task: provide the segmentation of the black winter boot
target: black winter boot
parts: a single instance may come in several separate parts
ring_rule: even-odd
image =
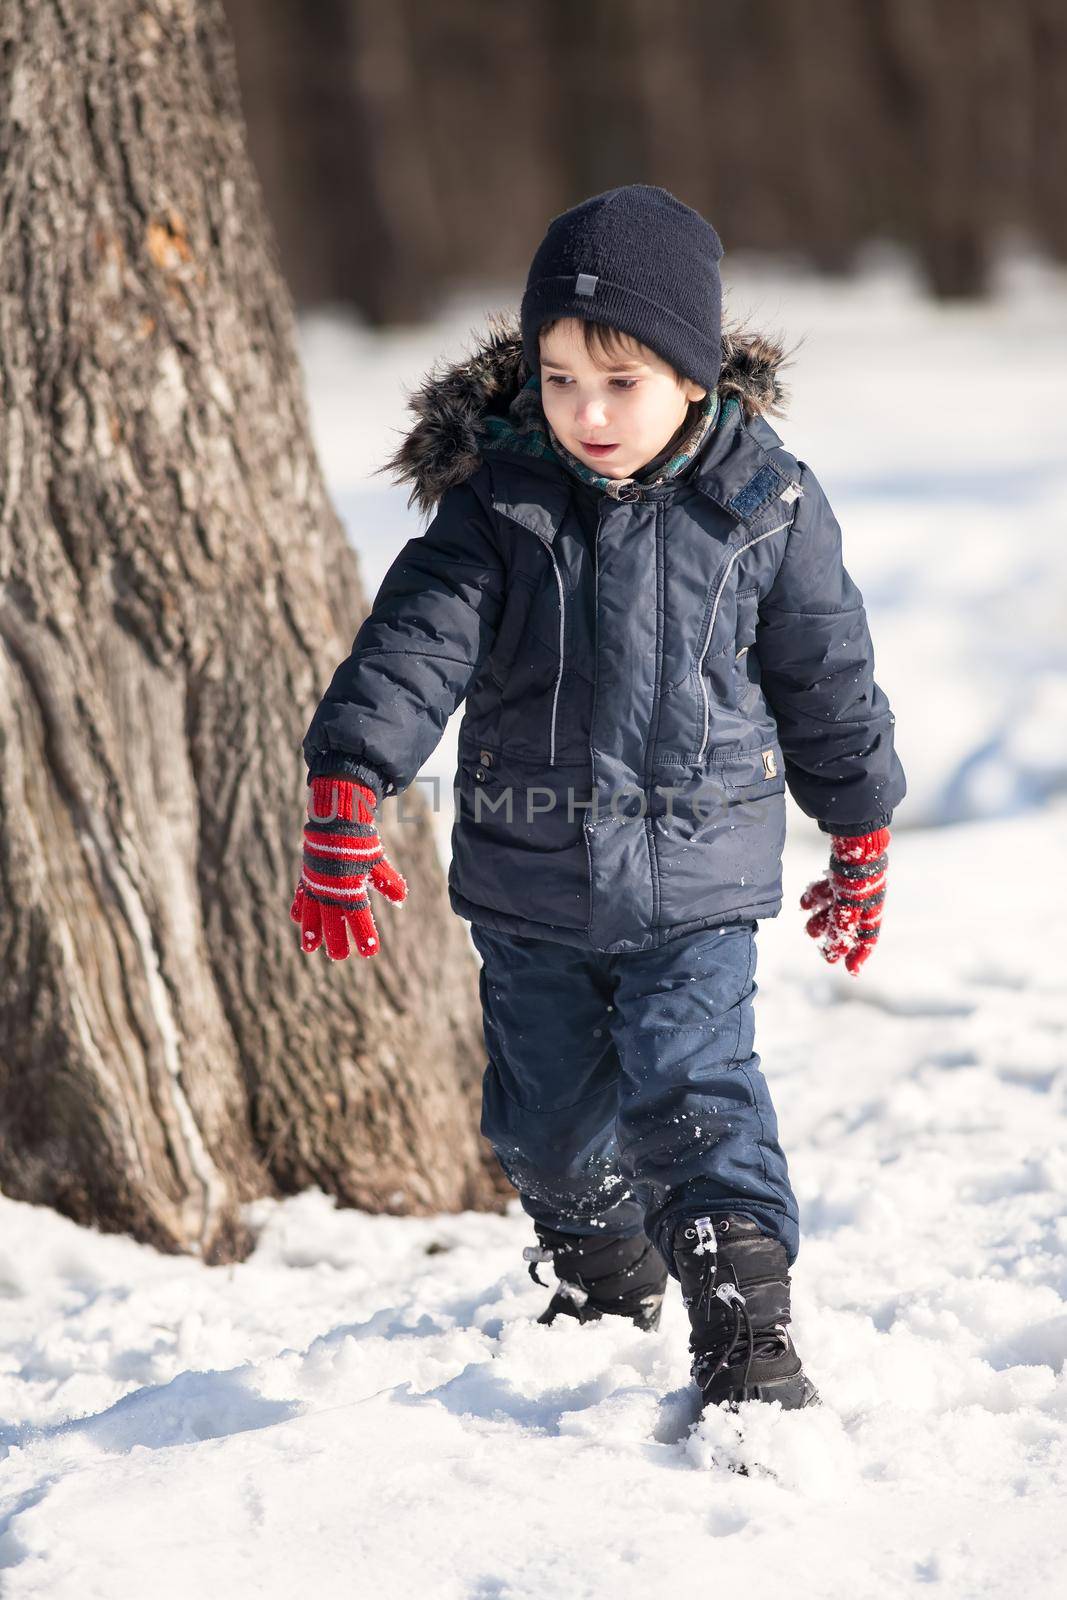
[[[543,1284],[536,1270],[537,1263],[552,1260],[559,1284],[539,1323],[551,1324],[558,1314],[573,1316],[583,1323],[598,1320],[605,1314],[630,1317],[641,1330],[652,1331],[658,1327],[668,1275],[662,1256],[643,1232],[627,1238],[576,1235],[552,1230],[534,1223],[540,1245],[523,1249],[532,1279]]]
[[[819,1402],[816,1390],[804,1372],[788,1330],[790,1318],[789,1278],[785,1248],[745,1216],[730,1214],[681,1220],[673,1239],[673,1254],[691,1324],[692,1376],[700,1389],[703,1407],[728,1402],[733,1408],[743,1400],[779,1401],[786,1410]]]

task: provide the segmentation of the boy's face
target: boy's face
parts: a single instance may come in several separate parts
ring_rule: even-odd
[[[597,356],[608,365],[599,367],[586,349],[580,318],[565,318],[540,338],[542,410],[556,435],[573,455],[606,477],[621,479],[633,476],[663,448],[684,421],[689,403],[703,399],[708,391],[692,381],[680,388],[673,370],[661,357],[636,340],[626,339],[626,352],[611,357]]]

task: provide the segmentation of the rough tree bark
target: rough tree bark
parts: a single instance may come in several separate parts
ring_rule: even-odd
[[[510,1190],[476,1129],[482,1051],[474,963],[463,924],[451,914],[425,804],[403,797],[416,823],[397,826],[395,800],[383,807],[382,839],[413,888],[404,908],[376,900],[384,950],[373,961],[306,958],[287,913],[298,869],[306,778],[299,744],[315,703],[366,611],[356,562],[327,499],[312,448],[295,350],[292,311],[247,155],[232,58],[219,0],[20,0],[0,12],[0,1184],[9,1196],[54,1206],[75,1219],[216,1262],[241,1256],[252,1243],[238,1207],[249,1198],[317,1185],[346,1203],[395,1212],[499,1206]]]

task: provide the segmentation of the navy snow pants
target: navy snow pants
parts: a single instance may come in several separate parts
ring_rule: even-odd
[[[566,1233],[630,1236],[644,1229],[676,1278],[670,1251],[674,1229],[682,1217],[729,1211],[746,1214],[785,1246],[791,1264],[799,1249],[798,1213],[766,1080],[754,1049],[756,922],[747,921],[685,935],[654,949],[618,954],[591,951],[536,937],[506,934],[472,923],[471,936],[482,959],[480,986],[487,1065],[484,1073],[481,1128],[531,1218]]]

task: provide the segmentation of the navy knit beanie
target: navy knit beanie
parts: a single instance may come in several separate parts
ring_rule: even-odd
[[[596,195],[552,219],[530,267],[520,313],[524,357],[532,373],[540,372],[538,330],[545,321],[573,315],[606,324],[630,334],[660,355],[679,375],[714,390],[721,365],[721,287],[718,263],[724,252],[718,234],[701,215],[661,187],[633,183]]]

